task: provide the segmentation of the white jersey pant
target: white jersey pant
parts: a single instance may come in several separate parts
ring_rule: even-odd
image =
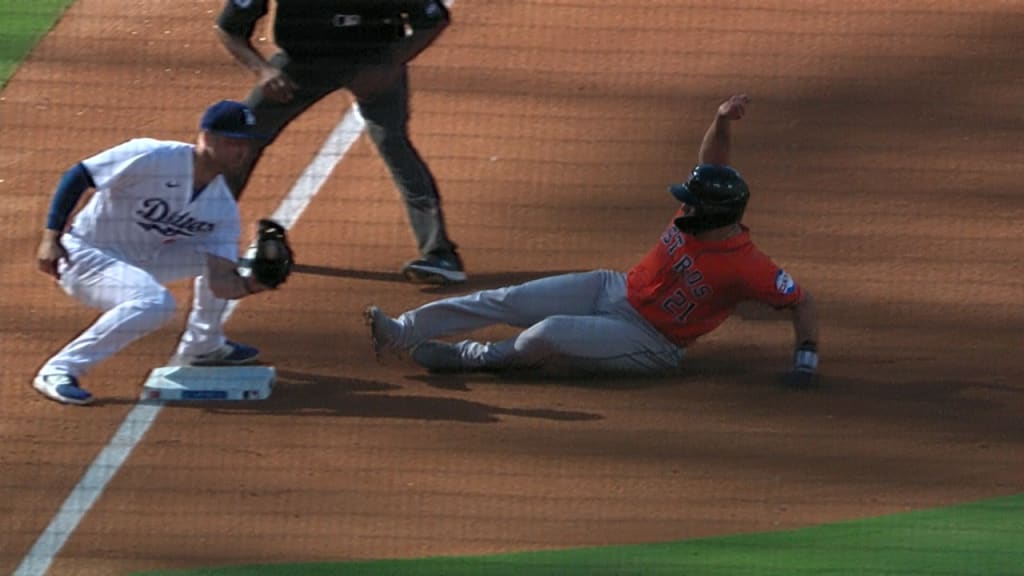
[[[178,348],[178,354],[200,354],[212,351],[224,343],[222,317],[228,301],[215,298],[202,274],[206,271],[206,255],[185,244],[168,244],[153,261],[140,265],[128,263],[111,252],[102,250],[69,233],[63,235],[61,241],[68,253],[70,263],[61,261],[59,283],[65,292],[80,302],[103,312],[96,321],[45,363],[39,374],[59,373],[79,376],[139,338],[162,327],[174,317],[176,306],[174,298],[163,284],[195,276],[193,305],[186,328]]]
[[[463,333],[490,325],[502,323],[526,329],[513,338],[495,343],[466,340],[457,343],[463,365],[468,368],[549,367],[598,373],[607,372],[648,374],[676,370],[685,352],[659,332],[630,305],[626,297],[626,280],[624,274],[606,269],[544,278],[518,285],[483,291],[433,302],[403,314],[396,319],[400,326],[399,346],[410,347],[425,340]]]

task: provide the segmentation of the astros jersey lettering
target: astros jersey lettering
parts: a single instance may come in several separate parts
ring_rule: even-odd
[[[155,259],[163,247],[173,243],[187,243],[195,246],[196,252],[212,254],[230,260],[237,260],[237,239],[240,234],[240,218],[236,203],[223,178],[220,174],[196,195],[193,190],[194,146],[187,143],[149,139],[134,139],[82,161],[92,179],[96,192],[74,220],[71,233],[96,247],[114,252],[129,262],[142,265]]]
[[[653,249],[627,275],[627,297],[632,306],[660,332],[683,348],[723,323],[741,301],[754,300],[779,309],[793,305],[802,299],[802,291],[791,277],[753,244],[745,226],[741,233],[722,241],[703,242],[692,236],[683,233],[670,223]]]

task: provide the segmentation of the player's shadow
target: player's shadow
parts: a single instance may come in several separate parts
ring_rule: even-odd
[[[507,408],[459,398],[396,394],[400,386],[379,381],[337,377],[293,371],[282,370],[277,372],[277,381],[270,398],[260,401],[214,402],[193,403],[189,402],[168,402],[169,406],[181,409],[197,409],[219,414],[252,414],[288,416],[334,416],[354,418],[387,418],[474,423],[497,423],[504,417],[519,417],[561,421],[586,421],[601,420],[603,416],[591,413],[540,408]]]
[[[509,370],[503,371],[419,373],[406,376],[407,379],[421,382],[435,389],[458,391],[470,391],[473,386],[493,384],[498,385],[539,386],[553,386],[616,390],[642,389],[673,386],[680,384],[680,376],[675,374],[669,375],[643,376],[586,373],[564,370]]]
[[[545,271],[525,271],[471,274],[465,283],[438,286],[432,285],[423,285],[423,292],[441,295],[488,289],[514,285],[541,278],[582,271],[580,270],[549,270]],[[397,272],[384,272],[352,269],[305,264],[299,264],[294,267],[294,273],[332,277],[407,284],[408,282],[402,274]]]
[[[576,369],[506,370],[502,371],[419,373],[406,376],[410,380],[419,381],[433,388],[457,391],[470,391],[472,386],[493,384],[530,386],[537,385],[613,390],[634,390],[688,386],[695,382],[717,381],[741,385],[772,386],[786,388],[782,380],[784,372],[764,368],[771,364],[766,355],[756,353],[744,348],[721,350],[684,359],[677,371],[652,375],[628,375],[612,373],[598,373]],[[823,379],[819,381],[823,386],[829,384]]]

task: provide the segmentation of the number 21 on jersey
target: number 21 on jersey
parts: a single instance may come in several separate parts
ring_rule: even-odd
[[[674,317],[679,323],[684,323],[689,315],[697,306],[696,300],[701,299],[712,293],[710,285],[700,283],[705,279],[702,272],[694,267],[693,257],[685,253],[672,266],[673,270],[681,277],[688,289],[689,294],[681,287],[675,289],[662,303],[662,307]],[[670,226],[663,235],[661,239],[667,249],[669,256],[674,256],[676,251],[685,245],[685,239],[682,233],[674,226]]]

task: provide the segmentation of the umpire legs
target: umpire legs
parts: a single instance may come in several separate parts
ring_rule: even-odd
[[[408,69],[402,66],[400,75],[391,85],[370,95],[356,95],[360,111],[366,122],[368,134],[389,171],[403,199],[420,254],[423,258],[434,257],[453,264],[459,270],[442,270],[443,277],[461,274],[461,262],[455,252],[456,246],[448,236],[436,184],[429,168],[410,141],[408,132],[409,106]],[[257,131],[267,136],[266,140],[255,145],[246,166],[237,172],[225,176],[236,197],[240,198],[255,167],[265,150],[289,123],[325,96],[352,83],[360,70],[345,63],[325,61],[291,61],[286,54],[279,52],[270,59],[271,63],[289,75],[299,85],[292,99],[285,103],[266,100],[259,86],[254,86],[246,100],[256,117]]]
[[[408,131],[409,109],[408,67],[403,66],[401,75],[389,89],[358,100],[360,110],[367,124],[367,131],[404,200],[409,218],[421,255],[425,257],[432,254],[446,256],[453,254],[456,247],[448,237],[436,183],[427,165],[410,141]]]
[[[224,175],[236,198],[240,198],[254,169],[266,148],[271,145],[288,124],[325,96],[341,88],[353,72],[344,68],[333,78],[325,71],[318,73],[318,68],[312,65],[291,61],[285,53],[279,52],[270,57],[270,63],[283,71],[299,85],[289,102],[278,102],[266,99],[259,84],[253,87],[245,101],[254,113],[257,133],[264,135],[267,139],[255,143],[247,163],[237,172]]]

